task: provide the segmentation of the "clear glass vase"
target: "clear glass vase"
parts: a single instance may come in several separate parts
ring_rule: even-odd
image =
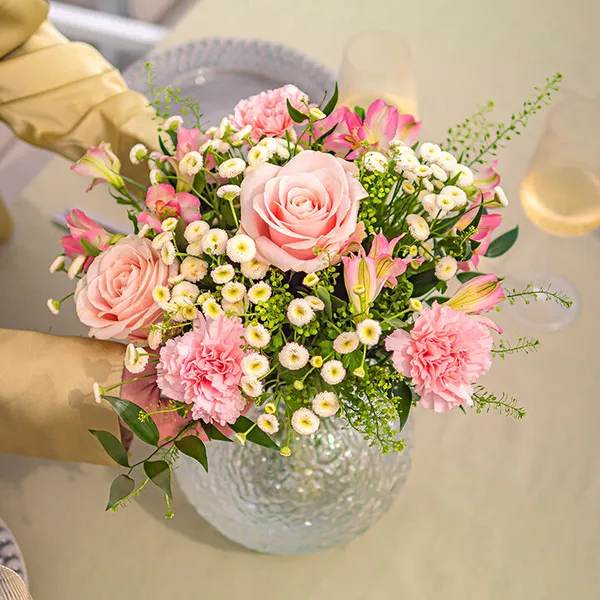
[[[314,435],[293,437],[290,444],[292,455],[285,458],[275,451],[255,445],[219,442],[208,444],[209,473],[194,460],[182,455],[176,474],[179,484],[190,502],[201,516],[226,537],[246,547],[263,552],[278,554],[304,554],[322,550],[347,542],[374,525],[391,506],[399,492],[409,470],[412,439],[412,426],[409,420],[402,433],[407,445],[403,452],[384,455],[375,447],[370,447],[359,433],[352,429],[340,418],[322,419],[320,429]]]

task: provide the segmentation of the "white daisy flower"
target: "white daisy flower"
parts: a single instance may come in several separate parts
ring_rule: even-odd
[[[426,221],[420,216],[416,214],[411,214],[406,217],[406,221],[409,227],[410,234],[416,239],[422,241],[426,240],[429,237],[430,233],[429,227]]]
[[[266,264],[259,261],[255,258],[247,262],[241,263],[240,267],[242,275],[250,279],[255,280],[261,280],[266,276],[270,266]]]
[[[463,188],[471,186],[474,182],[474,174],[470,168],[462,164],[458,164],[456,169],[450,174],[454,177],[460,172],[456,185]]]
[[[436,199],[436,204],[439,209],[445,213],[451,211],[455,206],[455,202],[452,196],[448,194],[441,193]]]
[[[202,310],[206,317],[210,318],[215,319],[223,314],[223,310],[221,306],[213,298],[209,298],[203,302],[201,306]]]
[[[309,303],[309,304],[314,311],[320,311],[325,309],[325,305],[323,301],[319,298],[315,296],[311,295],[304,297],[304,300]]]
[[[396,171],[403,170],[412,171],[420,166],[420,162],[414,154],[408,153],[402,153],[397,159]]]
[[[63,255],[58,255],[54,260],[51,265],[50,264],[49,271],[50,273],[54,273],[59,270],[62,269],[65,263],[65,256]]]
[[[315,395],[315,396],[312,400],[312,409],[317,416],[325,418],[333,416],[338,412],[340,405],[337,395],[330,391],[324,391]]]
[[[172,265],[174,263],[176,256],[176,251],[174,246],[172,242],[169,242],[162,246],[160,251],[161,259],[164,264],[168,266]]]
[[[260,378],[264,376],[268,373],[270,368],[269,361],[267,357],[257,352],[250,352],[243,357],[241,364],[242,372],[246,375],[251,376],[256,378]]]
[[[270,159],[269,150],[264,146],[257,145],[248,150],[247,157],[248,164],[253,168],[256,168],[267,162]]]
[[[71,263],[68,269],[67,273],[68,279],[72,280],[77,276],[82,269],[87,257],[83,255],[78,255]]]
[[[337,336],[333,343],[334,350],[340,354],[348,354],[356,350],[359,344],[359,339],[358,335],[354,332],[343,332]]]
[[[250,134],[252,130],[252,125],[248,124],[234,134],[233,139],[236,141],[241,141],[247,138]]]
[[[324,119],[327,115],[320,109],[317,107],[311,107],[308,112],[310,117],[315,120],[320,120]]]
[[[389,161],[382,153],[374,151],[369,151],[364,155],[363,160],[363,164],[366,170],[370,172],[374,172],[385,173],[387,170]]]
[[[413,172],[406,170],[402,171],[402,176],[411,183],[414,183],[418,181],[419,177]]]
[[[278,357],[280,364],[285,368],[292,370],[298,370],[304,367],[308,363],[309,357],[309,352],[305,347],[295,342],[289,342],[280,350]]]
[[[167,180],[166,176],[159,170],[155,168],[151,168],[149,175],[150,183],[153,185],[157,185],[161,183],[165,183]]]
[[[430,217],[436,218],[440,215],[440,210],[437,204],[437,195],[429,193],[421,200],[421,204]]]
[[[178,320],[182,322],[188,321],[192,321],[196,319],[198,315],[198,310],[195,305],[190,304],[185,305],[181,307],[178,313]]]
[[[124,362],[125,367],[130,373],[135,374],[141,373],[147,366],[149,359],[148,353],[143,348],[138,348],[132,344],[127,345]]]
[[[174,217],[170,217],[162,221],[161,227],[162,226],[163,231],[171,232],[175,230],[178,224],[179,220],[178,218]]]
[[[291,301],[287,309],[287,316],[289,321],[296,326],[302,326],[311,322],[314,317],[314,312],[309,303],[304,299],[298,298]]]
[[[314,355],[316,356],[311,357],[310,361],[309,361],[312,367],[320,369],[322,366],[324,361],[323,360],[322,356],[318,355]]]
[[[509,203],[507,196],[502,187],[498,186],[497,185],[494,189],[495,196],[495,200],[499,202],[503,207],[507,207]]]
[[[419,299],[413,298],[412,297],[409,301],[409,308],[413,311],[417,312],[421,311],[423,307],[422,303]]]
[[[244,314],[246,308],[243,300],[236,302],[230,302],[226,300],[222,300],[222,307],[226,314],[235,314],[240,315]]]
[[[310,409],[302,407],[294,412],[291,419],[291,423],[294,430],[301,435],[310,435],[315,433],[318,429],[320,425],[320,420]]]
[[[441,152],[440,148],[437,144],[426,142],[421,144],[418,150],[419,154],[425,161],[430,162],[435,162],[439,156]]]
[[[424,242],[420,245],[419,251],[419,255],[427,260],[431,260],[433,253],[434,247],[434,243],[432,239],[428,241]]]
[[[202,242],[201,241],[197,241],[190,244],[186,247],[186,252],[187,254],[195,257],[199,257],[203,252]]]
[[[411,146],[407,145],[401,140],[394,139],[389,142],[389,146],[393,153],[398,155],[405,154],[415,154],[415,153]]]
[[[154,249],[159,250],[167,243],[173,241],[173,235],[172,231],[163,231],[154,238],[151,243]]]
[[[300,146],[297,146],[291,142],[295,141],[296,135],[294,129],[289,132],[294,134],[290,138],[290,143],[284,138],[277,138],[274,140],[278,143],[278,147],[274,149],[274,153],[278,155],[279,158],[286,160],[290,158],[290,149],[296,149],[296,152],[299,152],[303,150]]]
[[[143,144],[139,143],[133,146],[130,151],[129,155],[129,159],[132,164],[137,165],[148,156],[148,150]]]
[[[179,163],[179,170],[183,175],[187,175],[192,177],[199,173],[203,166],[203,158],[201,154],[197,151],[193,151],[186,153]]]
[[[189,244],[200,241],[204,235],[208,232],[210,228],[209,224],[204,221],[200,220],[196,220],[188,224],[184,232],[184,236],[186,240]]]
[[[445,151],[441,151],[439,155],[436,159],[436,163],[449,173],[455,171],[458,165],[456,158],[450,153]]]
[[[455,258],[451,256],[446,256],[437,263],[435,270],[435,274],[437,278],[443,281],[447,281],[451,279],[456,273],[458,268],[457,262]]]
[[[171,300],[171,296],[169,288],[163,285],[157,285],[152,292],[152,296],[154,300],[158,305],[162,307]]]
[[[187,280],[193,282],[197,282],[204,278],[208,271],[208,263],[205,261],[193,256],[187,256],[182,262],[180,266],[180,274]]]
[[[414,173],[417,177],[421,178],[425,178],[429,177],[432,173],[432,169],[429,166],[425,165],[421,165],[415,169]]]
[[[215,137],[218,138],[224,139],[232,128],[232,127],[228,118],[224,117],[221,121],[215,133]]]
[[[257,425],[260,430],[268,434],[276,434],[279,430],[279,422],[276,416],[272,414],[265,413],[260,415],[257,419]]]
[[[335,385],[343,381],[346,375],[346,371],[341,361],[337,360],[330,360],[325,362],[320,371],[321,376],[325,382],[331,385]]]
[[[456,186],[446,186],[441,190],[440,195],[449,196],[454,200],[455,206],[460,207],[465,205],[468,201],[466,194],[463,190]]]
[[[257,378],[245,375],[241,377],[240,386],[245,394],[250,397],[253,398],[259,397],[263,392],[263,384]]]
[[[240,158],[230,158],[222,163],[218,168],[218,173],[221,177],[230,179],[236,177],[244,172],[246,165],[245,161]]]
[[[221,291],[223,299],[228,302],[235,303],[241,301],[245,297],[246,291],[246,287],[241,283],[232,281],[224,285]]]
[[[320,279],[316,273],[308,273],[304,278],[302,283],[307,287],[312,287],[316,286]]]
[[[179,272],[179,274],[172,276],[168,278],[168,283],[173,286],[185,280],[185,277],[181,274]]]
[[[407,195],[411,195],[415,193],[416,189],[414,185],[409,181],[406,180],[402,182],[401,187],[402,191]]]
[[[217,189],[216,193],[218,197],[223,198],[229,201],[233,200],[239,196],[241,192],[241,187],[237,185],[232,184],[228,184],[222,186]]]
[[[448,177],[448,175],[445,170],[438,165],[436,164],[435,164],[430,165],[430,166],[433,177],[434,177],[440,181],[443,182],[447,181]]]
[[[105,393],[105,389],[98,383],[94,381],[93,388],[93,393],[95,401],[98,405],[102,403],[102,398]]]
[[[217,284],[225,284],[231,281],[235,275],[235,271],[232,265],[227,264],[216,267],[212,270],[210,275],[212,280]]]
[[[47,300],[47,306],[50,312],[54,315],[58,315],[60,310],[60,302],[51,298]]]
[[[137,234],[137,238],[142,238],[146,237],[146,236],[151,229],[149,225],[147,224],[143,224],[140,228]]]
[[[151,327],[149,334],[147,339],[148,345],[152,350],[158,349],[162,342],[163,334],[162,329],[158,327]]]
[[[272,294],[272,290],[270,285],[265,282],[260,282],[253,285],[248,291],[248,298],[253,304],[257,304],[269,300]]]
[[[245,330],[244,336],[248,344],[256,348],[262,348],[268,345],[271,339],[271,335],[267,329],[261,323],[256,325],[248,325]]]
[[[165,121],[164,126],[165,131],[176,131],[183,123],[183,119],[180,115],[175,115],[170,117]]]
[[[189,299],[190,303],[194,303],[198,297],[200,293],[198,286],[188,281],[184,281],[174,286],[172,293],[172,299],[175,300],[180,298],[184,298]]]
[[[356,330],[360,342],[368,346],[373,346],[378,343],[382,332],[380,323],[378,321],[371,319],[365,319],[358,324]]]
[[[222,229],[215,228],[209,230],[204,236],[201,241],[203,251],[215,255],[225,254],[228,238],[227,232]]]
[[[260,140],[257,145],[258,146],[265,148],[268,156],[267,160],[268,160],[277,153],[280,147],[279,143],[274,138],[270,137],[265,137]]]
[[[228,143],[220,139],[214,139],[210,141],[210,147],[215,151],[219,153],[225,154],[227,152],[231,149],[231,145]],[[229,160],[234,160],[233,158]],[[236,160],[241,160],[240,158]]]
[[[433,192],[435,188],[434,187],[433,183],[428,179],[423,179],[422,182],[423,186],[427,192]]]
[[[228,240],[226,246],[227,255],[233,262],[240,263],[246,263],[254,259],[256,255],[256,248],[254,240],[246,234],[237,234]]]

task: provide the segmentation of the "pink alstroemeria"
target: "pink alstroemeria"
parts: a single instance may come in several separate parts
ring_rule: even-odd
[[[490,311],[505,298],[500,279],[495,274],[488,274],[475,277],[460,286],[454,295],[447,301],[444,304],[456,310],[469,314],[479,314]]]
[[[118,158],[112,151],[110,143],[102,142],[99,146],[90,148],[83,157],[69,168],[80,175],[92,177],[92,181],[86,191],[90,190],[98,183],[105,181],[115,188],[120,190],[126,187],[123,179],[119,174],[121,166],[121,162]]]
[[[475,179],[473,183],[473,186],[484,192],[492,190],[500,184],[500,176],[496,169],[498,161],[494,160],[491,164],[484,169],[476,173]]]
[[[421,121],[416,121],[412,115],[400,115],[397,108],[380,99],[372,103],[368,108],[364,120],[354,111],[344,106],[336,108],[326,119],[318,122],[317,127],[318,132],[322,134],[328,131],[337,124],[336,128],[326,139],[323,148],[351,160],[370,150],[384,151],[388,149],[390,140],[401,140],[409,144],[413,143],[418,136],[421,125]]]
[[[87,251],[80,240],[84,239],[88,244],[102,252],[107,249],[113,236],[101,226],[89,217],[82,211],[78,209],[74,209],[67,214],[66,219],[70,231],[70,235],[62,236],[61,242],[66,255],[73,258],[79,255],[88,255]]]
[[[138,214],[138,222],[146,224],[157,232],[162,232],[162,220],[171,217],[181,217],[185,223],[189,223],[200,218],[200,204],[198,198],[186,192],[176,192],[172,186],[167,184],[158,184],[148,188],[146,199],[146,205],[150,212],[142,212]]]

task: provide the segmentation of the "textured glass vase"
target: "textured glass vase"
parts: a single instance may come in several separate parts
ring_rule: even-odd
[[[251,549],[276,554],[304,554],[326,549],[347,542],[374,525],[390,507],[398,494],[410,466],[412,431],[410,420],[402,433],[407,445],[403,452],[382,455],[377,448],[368,446],[360,434],[349,428],[341,418],[322,419],[320,429],[312,436],[294,436],[290,444],[292,455],[284,458],[278,452],[255,445],[219,442],[208,444],[209,473],[194,460],[182,455],[176,474],[180,486],[199,514],[226,537]]]

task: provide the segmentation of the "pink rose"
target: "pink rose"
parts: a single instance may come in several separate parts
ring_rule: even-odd
[[[88,253],[82,244],[82,239],[90,245],[102,251],[107,249],[113,236],[101,226],[85,214],[82,210],[74,209],[67,214],[66,219],[70,231],[70,235],[61,237],[61,242],[66,255],[72,258],[78,255],[87,255]]]
[[[437,412],[444,412],[463,404],[472,405],[472,383],[489,370],[491,363],[492,335],[486,326],[474,318],[445,306],[441,306],[434,302],[431,308],[425,307],[416,319],[413,329],[409,332],[397,328],[385,341],[386,350],[393,352],[392,359],[395,369],[400,373],[411,378],[416,392],[420,397],[420,404]]]
[[[302,105],[302,99],[308,97],[293,85],[288,84],[280,88],[263,92],[240,101],[234,109],[234,114],[229,118],[232,124],[238,131],[247,125],[253,126],[250,136],[254,142],[258,142],[262,137],[285,137],[285,133],[293,128],[294,124],[288,112],[286,99],[296,108],[301,109]]]
[[[247,403],[241,393],[239,386],[243,374],[241,364],[244,354],[242,349],[244,328],[239,317],[219,317],[214,320],[206,319],[201,314],[194,323],[194,329],[181,336],[167,341],[160,351],[157,383],[163,394],[174,400],[192,404],[192,417],[210,423],[225,425],[234,423],[243,412]]]
[[[178,265],[174,264],[169,267],[162,263],[158,252],[153,249],[150,241],[144,238],[125,237],[94,259],[85,276],[79,280],[75,293],[75,303],[78,316],[81,322],[90,327],[90,335],[100,339],[110,338],[140,340],[146,339],[149,332],[149,326],[162,315],[162,311],[156,304],[152,296],[153,289],[158,285],[167,285],[169,276],[176,275]]]
[[[255,240],[258,258],[284,271],[295,271],[314,272],[324,267],[324,256],[315,256],[314,249],[320,248],[335,256],[343,245],[357,232],[357,219],[360,200],[369,196],[358,180],[358,169],[354,164],[326,153],[306,151],[294,157],[283,168],[267,163],[248,174],[241,184],[241,225],[244,231]]]
[[[186,192],[176,192],[174,188],[168,184],[157,184],[148,188],[146,198],[146,205],[150,212],[142,212],[138,214],[138,222],[147,225],[158,232],[162,232],[162,220],[171,217],[181,217],[186,224],[191,222],[200,218],[200,203],[198,198],[191,194]]]

